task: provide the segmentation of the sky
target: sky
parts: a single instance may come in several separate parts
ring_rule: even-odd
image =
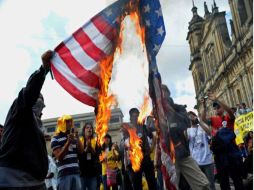
[[[4,124],[6,115],[13,101],[22,87],[24,87],[29,77],[41,64],[41,55],[48,49],[53,49],[61,42],[91,18],[115,0],[77,0],[73,1],[65,0],[25,0],[21,1],[9,0],[2,0],[0,3],[0,21],[1,25],[0,46],[1,51],[0,56],[2,68],[0,71],[0,86],[1,90],[0,101],[0,123]],[[196,104],[194,86],[191,73],[188,69],[190,62],[190,53],[188,43],[186,40],[188,29],[188,23],[192,17],[192,0],[160,0],[166,29],[166,37],[157,56],[157,64],[162,77],[162,82],[168,86],[172,94],[174,101],[179,104],[186,104],[188,110],[193,110],[194,105]],[[137,57],[137,52],[142,52],[142,48],[138,42],[138,38],[132,35],[133,29],[130,23],[126,33],[126,39],[130,39],[125,42],[126,53],[114,64],[111,88],[118,98],[119,106],[122,110],[124,115],[124,120],[128,122],[128,110],[133,107],[138,107],[142,104],[143,96],[148,86],[147,81],[147,75],[145,61],[140,61],[140,57]],[[42,119],[58,117],[64,114],[73,114],[84,113],[93,111],[93,108],[83,104],[75,99],[70,95],[54,80],[48,75],[43,86],[42,91],[45,101],[46,106],[43,112]],[[216,1],[220,11],[226,11],[226,15],[227,21],[231,16],[229,6],[227,1]],[[203,0],[194,0],[200,16],[204,16]],[[211,11],[212,0],[206,0],[208,7]]]

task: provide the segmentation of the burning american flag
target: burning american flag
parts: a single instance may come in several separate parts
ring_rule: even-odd
[[[83,103],[97,108],[96,127],[96,132],[98,136],[99,143],[103,144],[103,138],[107,131],[107,127],[110,116],[110,109],[115,100],[113,95],[108,93],[108,87],[111,77],[114,58],[116,52],[121,52],[121,39],[122,21],[127,14],[138,24],[137,31],[146,50],[149,64],[149,89],[161,133],[161,144],[162,150],[169,159],[169,163],[173,163],[170,152],[170,147],[166,146],[165,137],[166,133],[164,132],[167,124],[165,122],[165,114],[162,106],[161,95],[161,81],[156,62],[156,56],[164,40],[166,34],[164,24],[161,7],[159,0],[119,0],[106,8],[96,15],[55,48],[55,54],[52,60],[52,64],[51,68],[55,78],[62,87],[74,97]],[[169,177],[174,174],[167,170]],[[175,189],[173,182],[170,189]]]

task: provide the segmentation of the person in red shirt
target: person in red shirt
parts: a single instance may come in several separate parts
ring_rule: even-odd
[[[212,134],[211,149],[214,155],[214,159],[217,171],[217,175],[219,179],[220,187],[223,190],[230,190],[229,176],[233,181],[235,190],[244,190],[243,183],[241,174],[242,168],[242,160],[240,151],[235,143],[234,124],[235,117],[232,109],[223,103],[216,97],[214,93],[208,91],[208,99],[213,102],[213,108],[215,113],[216,114],[209,118],[206,117],[206,101],[202,101],[203,103],[203,111],[201,115],[203,120],[210,124],[212,130]]]
[[[203,101],[202,99],[203,105],[203,113],[201,114],[203,121],[207,122],[211,126],[212,130],[212,136],[215,136],[217,131],[222,127],[224,126],[232,130],[233,132],[234,128],[234,122],[235,118],[234,114],[229,106],[226,105],[217,98],[214,93],[210,92],[208,92],[208,99],[212,101],[213,101],[213,108],[215,113],[216,114],[209,118],[206,117],[206,103],[205,98]]]

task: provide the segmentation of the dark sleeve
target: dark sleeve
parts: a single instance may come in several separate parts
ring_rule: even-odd
[[[96,141],[95,153],[96,151],[96,155],[99,159],[99,155],[101,154],[102,150],[103,149],[99,146],[97,142]]]
[[[44,82],[45,80],[46,75],[48,71],[47,71],[41,66],[40,68],[31,75],[26,85],[26,87],[22,88],[22,89],[19,93],[17,100],[18,101],[18,105],[22,108],[26,107],[30,107],[30,108],[34,105],[38,98]]]
[[[152,135],[153,130],[152,129],[148,129],[146,125],[143,125],[145,131],[148,137],[151,139],[153,138],[153,133]]]

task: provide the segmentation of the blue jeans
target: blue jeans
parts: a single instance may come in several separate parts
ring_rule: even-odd
[[[57,190],[81,190],[81,182],[79,174],[74,174],[76,175],[71,175],[63,176],[58,178],[58,183]]]
[[[82,190],[96,190],[97,188],[97,177],[81,177],[81,182]]]

